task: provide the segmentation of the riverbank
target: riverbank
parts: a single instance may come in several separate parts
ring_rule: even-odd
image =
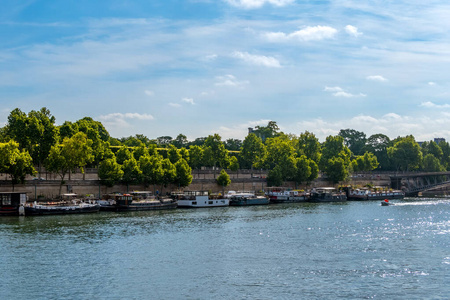
[[[70,180],[66,180],[62,186],[61,193],[76,193],[80,195],[85,195],[92,194],[96,197],[113,192],[126,193],[130,191],[147,190],[164,194],[178,189],[177,186],[171,185],[164,187],[151,185],[146,187],[142,184],[134,185],[117,184],[112,187],[107,187],[101,184],[97,174],[96,169],[89,169],[84,175],[80,173],[71,174]],[[35,199],[39,198],[52,199],[59,196],[60,184],[61,182],[59,178],[53,174],[42,172],[34,181],[32,177],[28,177],[24,184],[19,184],[14,186],[14,191],[27,192],[29,199]],[[231,184],[225,188],[225,191],[233,190],[252,191],[259,192],[267,189],[267,172],[263,170],[252,171],[246,170],[233,171],[227,170],[231,180]],[[218,171],[210,170],[195,170],[192,174],[194,179],[190,185],[183,190],[203,190],[210,191],[214,193],[221,193],[223,190],[222,186],[217,185],[215,179],[218,175]],[[375,186],[390,186],[389,174],[385,173],[372,173],[370,174],[358,174],[351,177],[344,184],[348,185],[361,186],[368,184]],[[304,184],[296,186],[294,182],[285,182],[284,186],[290,188],[307,189],[314,187],[339,186],[328,181],[325,177],[320,177],[308,185]],[[10,180],[0,180],[0,192],[8,192],[12,191],[13,187]],[[5,175],[0,174],[0,178],[5,178]]]

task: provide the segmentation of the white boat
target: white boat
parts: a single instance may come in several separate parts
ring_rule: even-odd
[[[348,201],[349,200],[372,200],[395,199],[403,199],[405,196],[405,192],[398,190],[373,190],[365,188],[361,189],[353,189],[350,187],[345,188]]]
[[[170,198],[158,198],[152,195],[152,193],[147,191],[136,191],[129,194],[114,194],[106,195],[105,199],[97,201],[100,206],[100,210],[107,211],[137,211],[156,210],[171,209],[177,207],[177,202]]]
[[[57,201],[48,202],[44,203],[38,203],[36,200],[32,203],[27,203],[25,206],[25,215],[44,215],[67,214],[94,213],[100,211],[100,205],[96,203],[92,203],[91,201],[86,202],[77,198],[77,194],[69,193],[71,194],[63,194],[59,200]]]
[[[281,188],[277,187],[279,188],[272,188],[267,191],[266,194],[269,198],[270,202],[275,203],[286,203],[305,202],[307,199],[307,195],[305,192],[297,190],[292,190],[284,188]]]
[[[218,207],[229,206],[229,198],[210,197],[207,191],[186,191],[182,193],[175,193],[171,195],[178,203],[178,207],[200,208],[211,207]]]

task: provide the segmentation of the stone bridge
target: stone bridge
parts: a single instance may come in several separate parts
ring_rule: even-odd
[[[392,175],[390,177],[391,183],[391,187],[395,189],[403,190],[407,196],[417,196],[419,192],[424,192],[424,191],[442,188],[450,184],[450,172],[446,171],[447,172],[411,172]]]

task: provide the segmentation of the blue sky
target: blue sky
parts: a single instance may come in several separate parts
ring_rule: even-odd
[[[26,112],[48,107],[59,124],[88,116],[102,122],[113,137],[143,134],[151,138],[166,135],[175,137],[181,132],[191,139],[218,133],[224,138],[244,138],[248,128],[275,120],[284,132],[298,135],[306,130],[314,133],[322,141],[329,135],[336,135],[340,129],[351,128],[370,134],[383,133],[392,138],[412,134],[420,141],[442,136],[450,141],[450,4],[446,1],[361,1],[343,0],[315,1],[285,0],[132,0],[64,0],[3,0],[0,12],[0,124],[4,125],[10,111],[17,107]]]

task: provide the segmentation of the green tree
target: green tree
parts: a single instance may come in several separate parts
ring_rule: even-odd
[[[270,186],[281,186],[283,183],[283,173],[280,166],[276,165],[273,169],[269,170],[267,178],[267,185]]]
[[[306,131],[300,135],[298,139],[297,149],[297,155],[299,156],[304,155],[309,159],[311,159],[317,163],[320,161],[321,153],[321,148],[320,144],[318,140],[313,133],[311,133],[307,131]]]
[[[81,119],[76,122],[79,132],[84,132],[91,141],[92,139],[92,145],[94,160],[92,161],[93,165],[97,165],[104,159],[111,156],[107,150],[110,145],[106,143],[110,140],[110,136],[108,132],[104,127],[101,122],[96,121],[89,117],[84,117],[86,118]]]
[[[24,183],[26,175],[34,175],[36,172],[33,165],[31,156],[25,149],[19,150],[19,144],[14,141],[10,141],[7,143],[0,143],[0,173],[5,173],[10,175],[12,180],[13,190],[14,192],[14,185],[20,183]]]
[[[266,166],[270,169],[272,169],[279,165],[281,172],[283,181],[293,178],[295,174],[296,166],[296,151],[291,141],[287,135],[282,134],[276,137],[267,139],[266,142],[267,155],[266,158]]]
[[[98,175],[102,183],[103,184],[109,187],[111,187],[115,185],[122,178],[124,173],[122,169],[120,164],[118,164],[114,156],[113,158],[108,158],[100,162],[98,169]]]
[[[424,142],[422,145],[422,151],[424,158],[427,154],[431,154],[440,161],[441,160],[443,156],[443,152],[441,147],[433,141],[429,141],[431,142]]]
[[[215,134],[213,135],[209,135],[204,144],[204,155],[208,154],[209,162],[213,164],[214,167],[218,166],[223,168],[227,168],[229,163],[228,151],[225,148],[224,144],[222,143],[220,135]]]
[[[122,167],[123,174],[122,179],[127,185],[132,184],[136,184],[140,182],[141,177],[142,173],[141,168],[140,170],[137,160],[133,157],[135,156],[131,156],[131,158],[123,162]]]
[[[174,183],[178,185],[180,187],[186,187],[190,185],[192,181],[193,177],[192,174],[192,170],[184,159],[180,158],[182,159],[178,160],[175,164],[176,174],[175,182]]]
[[[67,155],[71,170],[75,171],[78,167],[84,175],[84,170],[85,166],[90,163],[94,160],[92,145],[92,140],[88,139],[86,135],[82,132],[77,132],[72,138],[68,139],[63,142],[64,146],[64,150],[67,151]]]
[[[310,159],[309,161],[309,165],[311,170],[311,173],[307,181],[309,183],[318,178],[319,172],[319,168],[317,164],[314,160]]]
[[[196,169],[200,169],[202,165],[203,159],[203,148],[199,146],[195,145],[193,145],[189,147],[189,164],[191,168]]]
[[[171,163],[172,162],[168,159],[163,159],[162,162],[162,168],[163,172],[162,183],[161,181],[162,186],[166,187],[170,184],[176,183],[175,182],[176,176],[177,174],[175,165]]]
[[[0,127],[0,142],[6,142],[7,137],[6,128],[7,127]]]
[[[345,162],[343,158],[339,157],[332,157],[332,158],[328,160],[327,175],[329,180],[333,181],[335,183],[342,181],[346,179],[348,175],[348,167]]]
[[[253,167],[262,167],[267,153],[266,148],[263,143],[261,139],[251,132],[244,140],[241,149],[240,155],[241,159],[244,163],[246,165],[250,166],[253,174]]]
[[[169,146],[168,144],[168,149],[167,151],[168,157],[172,164],[174,164],[182,158],[182,156],[178,148],[171,144]]]
[[[162,147],[166,147],[168,145],[172,143],[173,138],[169,136],[162,136],[157,138],[157,142],[158,146]]]
[[[322,147],[322,154],[321,159],[319,164],[319,168],[327,174],[328,178],[336,183],[336,180],[344,180],[348,175],[349,169],[351,162],[350,158],[351,156],[351,152],[348,147],[344,145],[344,140],[342,136],[328,136]]]
[[[73,137],[64,139],[62,144],[58,144],[52,147],[45,163],[47,171],[58,173],[57,174],[61,177],[60,192],[61,193],[62,186],[65,177],[69,172],[69,180],[70,178],[70,172],[74,172],[78,167],[84,175],[84,167],[94,159],[92,147],[91,149],[92,141],[82,132],[78,132]]]
[[[141,156],[139,160],[139,165],[142,172],[142,178],[145,186],[150,184],[154,185],[161,184],[162,180],[163,180],[164,172],[162,168],[162,157],[159,155],[151,155],[153,156],[148,155]]]
[[[131,159],[133,156],[132,152],[131,152],[127,146],[123,146],[117,151],[116,155],[116,159],[118,163],[122,165],[127,160]]]
[[[301,183],[306,181],[310,178],[311,174],[311,170],[310,161],[304,154],[296,159],[296,171],[294,176],[294,180],[296,184],[301,184]]]
[[[229,167],[231,171],[235,171],[234,172],[239,170],[239,163],[237,157],[233,156],[231,156],[230,159],[230,167]]]
[[[184,160],[189,163],[190,161],[189,149],[188,151],[186,148],[182,147],[183,148],[179,149],[179,153]]]
[[[365,147],[366,141],[366,137],[365,133],[357,131],[353,129],[341,129],[338,135],[344,138],[344,145],[347,146],[354,155],[363,155]]]
[[[78,126],[79,131],[85,132],[87,136],[91,139],[95,139],[94,132],[98,134],[99,138],[103,141],[109,141],[110,137],[110,135],[101,122],[93,120],[93,119],[89,117],[85,117],[85,118],[78,120],[76,123]],[[92,136],[89,134],[93,134]]]
[[[242,145],[242,141],[238,139],[227,139],[225,142],[225,148],[230,151],[239,151]]]
[[[450,168],[450,147],[449,143],[445,141],[441,141],[439,144],[440,149],[441,148],[443,155],[442,154],[441,165],[447,170],[449,170]]]
[[[28,114],[29,124],[29,134],[32,138],[32,142],[34,145],[32,154],[33,158],[38,164],[39,168],[44,161],[48,155],[52,146],[56,144],[58,140],[59,131],[55,124],[55,117],[51,115],[50,111],[45,107],[38,111],[33,110]]]
[[[199,137],[201,138],[196,138],[194,141],[189,143],[190,146],[203,146],[206,139],[206,137]]]
[[[229,185],[231,182],[230,176],[227,173],[224,169],[222,169],[219,176],[217,177],[216,181],[219,186],[222,186],[223,191],[223,195],[224,193],[225,187]]]
[[[445,167],[443,167],[440,163],[439,159],[434,156],[433,154],[429,153],[423,158],[423,170],[427,172],[438,172],[445,171]]]
[[[412,135],[403,138],[399,138],[397,142],[393,146],[388,148],[388,154],[390,158],[394,163],[398,170],[408,171],[418,169],[422,161],[422,153],[420,147]]]
[[[141,156],[150,155],[148,150],[144,143],[143,143],[139,141],[139,145],[134,147],[132,153],[133,156],[138,162]]]
[[[57,143],[58,139],[58,129],[54,124],[56,119],[51,114],[45,107],[38,111],[33,110],[27,115],[19,109],[17,108],[12,111],[8,117],[8,121],[5,132],[8,137],[18,142],[21,149],[26,149],[33,159],[34,163],[38,165],[40,170],[41,163],[45,160],[49,153],[51,147]]]
[[[7,139],[11,139],[19,143],[19,147],[22,149],[27,149],[29,152],[31,149],[31,143],[28,130],[28,119],[27,115],[18,108],[13,109],[9,115],[7,120],[7,124],[5,128],[5,132],[7,137]]]
[[[377,158],[373,153],[366,152],[364,155],[358,156],[352,162],[352,167],[354,171],[371,171],[377,168],[378,167],[378,163]]]
[[[182,134],[179,134],[173,141],[172,139],[172,144],[177,148],[179,148],[186,147],[188,144],[189,143],[186,136]]]
[[[276,122],[274,121],[269,121],[267,125],[268,126],[256,126],[252,133],[259,137],[265,143],[266,139],[275,137],[279,135],[279,128]]]
[[[58,127],[59,132],[60,136],[60,139],[68,138],[72,137],[75,133],[79,132],[78,125],[77,123],[73,123],[69,121],[65,121],[63,124]]]
[[[382,170],[395,170],[395,167],[393,167],[387,152],[387,148],[391,146],[391,140],[386,135],[382,134],[374,134],[369,137],[366,142],[366,148],[365,146],[366,151],[372,153],[376,156],[379,163],[379,168]]]

